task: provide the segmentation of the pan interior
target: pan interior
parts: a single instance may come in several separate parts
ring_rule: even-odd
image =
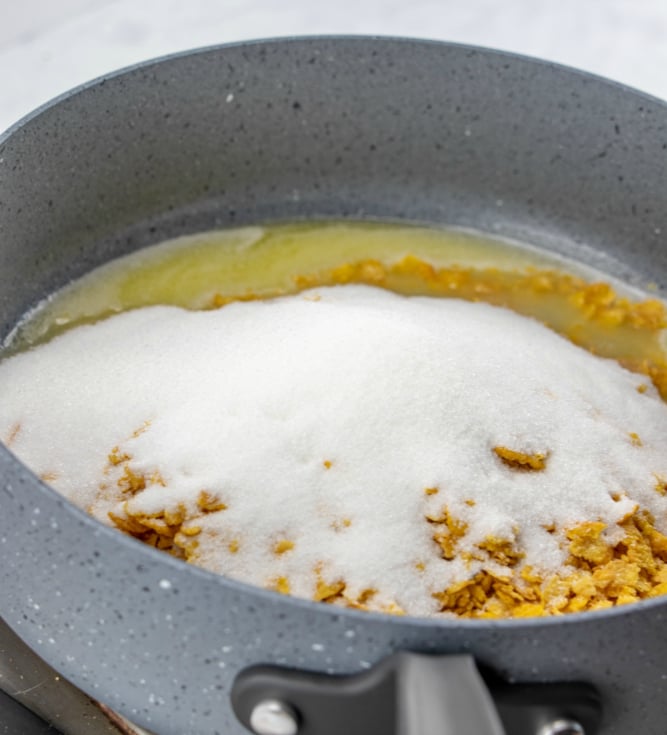
[[[475,233],[401,224],[339,221],[264,225],[203,233],[144,249],[99,268],[47,300],[20,324],[8,346],[13,353],[44,343],[77,326],[94,324],[118,313],[158,305],[178,306],[195,311],[219,310],[231,303],[271,299],[305,292],[302,301],[320,301],[319,289],[358,284],[415,296],[446,297],[506,307],[544,323],[595,354],[610,357],[644,376],[635,378],[638,393],[648,391],[647,375],[659,390],[667,391],[667,359],[658,325],[665,323],[664,304],[621,283],[609,286],[609,277],[529,245],[497,241]],[[110,483],[120,487],[124,518],[118,508],[92,511],[97,518],[174,555],[212,569],[217,562],[201,561],[190,537],[202,531],[172,509],[163,511],[167,520],[154,520],[124,503],[150,485],[169,486],[157,468],[146,476],[131,463],[135,448],[119,449],[126,439],[117,439],[127,428],[100,439],[111,448],[99,487],[102,497],[111,493],[108,479],[118,465],[126,472]],[[515,451],[502,446],[493,450],[504,465],[518,471],[545,469],[548,454]],[[495,363],[497,353],[491,348],[483,362],[496,364],[496,373],[480,384],[470,381],[472,403],[477,392],[500,382],[508,361]],[[206,490],[197,503],[204,514],[228,510],[217,491]],[[134,439],[149,431],[153,418],[133,417]],[[135,339],[129,333],[107,346],[121,353]],[[224,341],[217,352],[201,362],[201,367],[226,360]],[[125,395],[131,394],[134,379],[116,395],[111,388],[116,413]],[[9,445],[21,440],[23,420],[10,427]],[[502,393],[488,393],[487,410],[491,416]],[[97,373],[101,381],[112,385],[118,368],[111,368],[107,379],[104,369]],[[61,482],[57,472],[40,468],[42,479]],[[159,360],[171,353],[166,342],[152,355]],[[283,539],[277,555],[290,551],[295,542]],[[208,421],[206,412],[192,410],[192,421]],[[245,398],[251,403],[265,381],[261,380]],[[226,540],[231,554],[238,553],[239,540]],[[529,363],[516,367],[531,381]],[[447,542],[443,547],[444,559],[455,558]],[[289,394],[294,388],[288,381],[278,393]],[[95,443],[83,450],[91,455],[100,452]],[[345,385],[339,385],[339,398],[347,401]],[[180,381],[174,376],[159,383],[177,385]],[[521,400],[521,383],[510,390]],[[325,377],[326,365],[318,363],[317,373]],[[305,362],[309,349],[301,347],[301,362]],[[511,330],[503,345],[517,337]],[[143,341],[153,339],[153,330],[148,330]],[[334,524],[350,524],[350,520],[335,519]],[[276,590],[289,591],[286,580]],[[65,471],[63,493],[69,494]],[[391,413],[384,416],[385,426],[391,423]],[[91,508],[99,501],[86,496]],[[425,493],[438,494],[437,484]],[[379,370],[373,382],[385,379]],[[524,553],[516,550],[514,564]],[[325,392],[326,381],[316,390]],[[135,351],[130,347],[125,363]],[[71,496],[80,505],[83,497]],[[561,426],[560,415],[553,426]],[[108,400],[100,396],[101,407]]]

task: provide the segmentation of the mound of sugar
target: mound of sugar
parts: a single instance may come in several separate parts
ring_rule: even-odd
[[[395,603],[413,614],[433,614],[438,608],[431,594],[484,568],[504,572],[493,562],[444,558],[427,519],[449,515],[468,526],[456,552],[469,551],[489,537],[509,539],[525,552],[525,563],[547,571],[559,569],[567,553],[548,527],[564,528],[586,520],[617,522],[639,505],[656,515],[656,527],[667,531],[667,499],[655,491],[656,476],[667,476],[667,408],[652,387],[642,394],[636,389],[643,381],[614,362],[594,357],[532,320],[489,305],[423,297],[405,297],[365,286],[340,286],[267,301],[233,303],[217,311],[191,312],[171,307],[153,307],[120,314],[95,325],[79,327],[45,345],[0,363],[0,435],[21,459],[67,497],[109,524],[109,511],[153,514],[180,507],[195,511],[203,490],[224,504],[224,509],[200,515],[196,564],[262,586],[287,578],[294,594],[312,598],[317,578],[344,581],[351,596],[377,589],[376,605]],[[539,457],[544,468],[530,470],[499,455],[498,446],[520,457]],[[153,479],[128,489],[123,460],[130,461],[133,474]]]

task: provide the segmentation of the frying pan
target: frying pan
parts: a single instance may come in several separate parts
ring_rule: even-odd
[[[103,262],[164,239],[212,228],[294,219],[385,219],[445,224],[528,242],[597,267],[636,286],[652,281],[663,295],[667,280],[667,105],[617,84],[554,65],[502,53],[441,43],[381,38],[341,37],[272,40],[211,48],[143,64],[73,91],[21,122],[0,139],[0,336],[6,335],[22,314],[51,292]],[[352,611],[284,597],[190,567],[95,522],[44,485],[8,451],[0,449],[0,615],[47,662],[89,694],[160,735],[241,735],[247,726],[264,735],[387,734],[532,735],[663,733],[667,680],[667,603],[660,598],[614,609],[543,619],[484,621],[411,619]]]

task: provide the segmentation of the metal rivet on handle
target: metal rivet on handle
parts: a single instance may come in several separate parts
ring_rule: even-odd
[[[250,724],[256,735],[297,735],[298,729],[298,718],[295,711],[288,705],[277,700],[265,700],[255,705],[250,716]]]
[[[541,727],[537,735],[585,735],[585,731],[581,724],[574,720],[566,719],[559,719],[548,723]]]

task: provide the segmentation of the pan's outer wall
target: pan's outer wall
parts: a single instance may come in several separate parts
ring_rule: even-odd
[[[17,127],[0,144],[0,329],[4,335],[24,311],[49,292],[96,265],[147,243],[199,229],[298,217],[388,217],[467,226],[529,240],[598,265],[637,282],[667,282],[667,108],[659,102],[604,81],[550,65],[497,53],[438,43],[360,38],[286,40],[217,48],[155,62],[89,86]],[[160,735],[244,733],[230,711],[228,696],[234,674],[249,663],[274,662],[335,672],[355,671],[399,648],[439,652],[470,652],[515,680],[584,679],[597,685],[605,696],[605,735],[663,735],[667,648],[664,603],[641,604],[623,611],[542,622],[470,624],[387,619],[303,603],[243,587],[188,567],[98,525],[43,486],[4,450],[0,450],[0,550],[0,613],[44,658],[85,690]]]

